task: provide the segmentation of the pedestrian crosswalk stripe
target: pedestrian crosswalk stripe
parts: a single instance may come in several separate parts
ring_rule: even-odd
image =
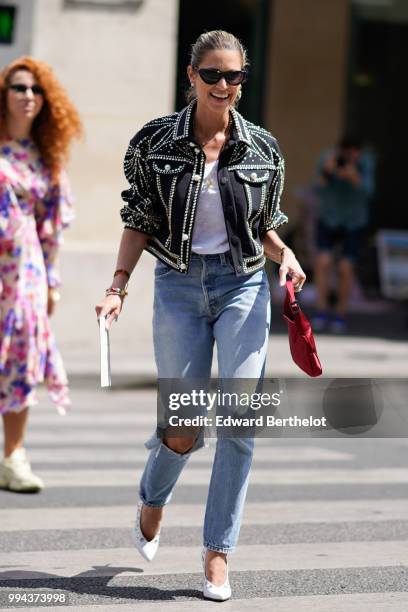
[[[408,520],[408,499],[380,499],[375,500],[322,501],[246,503],[244,513],[243,524],[269,525],[278,524],[358,522],[403,521]],[[136,505],[71,508],[49,508],[5,509],[0,510],[1,532],[27,530],[121,528],[132,525],[136,514]],[[202,526],[205,508],[203,504],[177,504],[169,503],[165,510],[164,527],[177,527]]]
[[[51,450],[43,447],[30,449],[30,461],[35,462],[48,463],[52,464],[66,461],[70,463],[89,462],[109,462],[113,463],[128,461],[146,461],[149,452],[143,447],[134,445],[127,447],[121,446],[115,450],[108,447],[94,448],[91,451],[87,448],[80,448],[72,452],[72,450],[63,446]],[[254,465],[261,462],[281,463],[286,462],[315,462],[319,461],[326,462],[345,462],[353,460],[354,456],[349,453],[334,451],[329,449],[312,447],[286,447],[260,446],[255,449],[254,456]],[[213,453],[205,452],[199,452],[192,454],[188,465],[212,462]]]
[[[35,443],[43,446],[48,444],[57,442],[61,446],[65,443],[77,443],[81,442],[85,445],[90,444],[94,445],[97,444],[102,445],[106,442],[114,442],[119,445],[123,443],[134,444],[142,444],[152,433],[152,428],[138,428],[133,430],[125,427],[122,429],[117,428],[113,429],[107,427],[100,429],[88,430],[84,430],[79,427],[75,429],[73,428],[63,427],[53,430],[49,429],[45,429],[38,431],[29,431],[27,438],[27,444]]]
[[[245,612],[264,612],[268,610],[275,612],[364,612],[368,610],[372,612],[402,612],[408,609],[408,593],[402,592],[387,592],[383,593],[343,593],[339,595],[324,595],[285,597],[277,596],[270,600],[260,598],[238,599],[234,598],[228,602],[223,602],[222,610]],[[162,601],[137,602],[108,605],[99,604],[95,609],[99,612],[132,612],[136,610],[142,612],[148,612],[165,607],[166,612],[192,612],[204,610],[208,611],[211,604],[207,600]],[[75,605],[75,612],[90,612],[91,606],[79,606]],[[73,608],[68,606],[58,606],[58,612],[72,612]],[[29,608],[29,612],[44,612],[44,607],[40,608]]]
[[[38,415],[34,413],[30,425],[31,432],[46,427],[58,427],[60,428],[77,426],[80,427],[100,427],[109,425],[119,427],[129,425],[136,427],[143,425],[148,425],[154,427],[156,423],[156,412],[138,414],[134,411],[105,413],[99,414],[95,412],[91,412],[79,410],[76,411],[72,410],[63,417],[53,413],[49,415]]]
[[[358,469],[354,470],[340,469],[258,469],[251,470],[250,483],[254,485],[287,485],[291,486],[300,485],[304,486],[336,483],[337,484],[385,484],[408,483],[408,469],[400,468]],[[48,487],[93,487],[108,486],[112,487],[137,486],[141,476],[141,470],[119,469],[89,470],[91,469],[73,470],[42,470],[41,475]],[[202,486],[208,484],[211,470],[198,468],[189,470],[188,466],[183,470],[177,485]]]
[[[122,567],[121,576],[130,576],[141,569],[146,576],[180,573],[190,573],[201,572],[200,553],[202,548],[198,546],[180,547],[162,546],[153,563],[146,562],[131,545],[129,529],[129,548],[111,548],[84,550],[53,550],[34,552],[9,552],[0,555],[0,565],[5,566],[1,575],[2,580],[19,578],[24,571],[24,579],[38,579],[47,574],[49,579],[56,579],[60,577],[73,577],[92,569],[92,577],[112,575],[110,565]],[[396,567],[408,565],[408,548],[406,542],[391,541],[369,542],[352,541],[348,542],[297,543],[291,544],[239,546],[231,558],[230,567],[232,571],[282,571],[339,568]]]

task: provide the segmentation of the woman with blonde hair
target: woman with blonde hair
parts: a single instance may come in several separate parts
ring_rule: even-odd
[[[72,139],[81,135],[81,124],[77,111],[48,65],[30,57],[22,57],[9,64],[0,75],[0,412],[3,418],[4,432],[4,459],[0,466],[0,487],[19,492],[38,491],[45,485],[32,471],[23,446],[29,408],[37,403],[36,390],[38,383],[45,382],[53,401],[61,414],[70,403],[66,375],[50,326],[49,319],[59,298],[58,288],[60,284],[57,259],[62,230],[71,223],[73,216],[71,195],[64,167]]]
[[[209,380],[214,346],[217,345],[219,379],[253,378],[259,380],[263,376],[269,335],[270,293],[264,266],[267,257],[279,263],[281,284],[285,282],[287,273],[292,276],[296,290],[301,289],[306,277],[294,254],[274,231],[288,219],[279,206],[283,184],[284,162],[276,140],[270,133],[246,120],[235,108],[248,75],[246,51],[236,37],[224,30],[203,33],[193,45],[187,73],[190,81],[189,105],[179,113],[155,119],[142,127],[132,139],[125,156],[124,169],[130,186],[121,193],[125,204],[121,211],[124,228],[112,282],[103,301],[96,306],[97,315],[106,317],[106,326],[119,317],[130,276],[144,249],[156,256],[153,328],[155,355],[159,379]],[[226,556],[236,548],[249,478],[254,439],[232,437],[218,437],[208,494],[203,533],[203,593],[205,598],[221,602],[231,596]],[[191,455],[204,445],[203,432],[172,433],[170,427],[163,432],[158,429],[145,444],[150,451],[139,486],[139,505],[133,534],[136,548],[150,562],[157,553],[164,506],[169,503],[178,478]]]

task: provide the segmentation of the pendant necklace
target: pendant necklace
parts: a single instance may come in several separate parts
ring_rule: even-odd
[[[207,190],[213,189],[215,186],[215,182],[211,176],[210,176],[213,171],[213,168],[212,168],[208,177],[204,179],[203,184],[203,185],[206,189]]]

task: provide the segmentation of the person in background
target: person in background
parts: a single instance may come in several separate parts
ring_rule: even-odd
[[[61,414],[69,404],[67,377],[48,321],[59,299],[58,288],[60,284],[57,261],[62,231],[71,223],[73,216],[71,196],[67,178],[63,168],[72,139],[81,135],[81,123],[77,112],[49,66],[30,57],[22,57],[7,66],[0,75],[0,407],[4,428],[4,459],[0,466],[0,487],[19,492],[36,492],[44,487],[42,480],[32,472],[24,446],[24,439],[30,407],[37,403],[36,389],[38,384],[45,381],[52,399]]]
[[[355,265],[358,258],[364,232],[369,220],[369,201],[374,192],[374,161],[371,154],[363,150],[361,142],[357,139],[344,137],[336,148],[322,153],[318,163],[315,190],[318,202],[316,235],[317,253],[314,268],[314,281],[317,293],[317,311],[312,320],[315,331],[322,331],[327,328],[334,333],[344,333],[347,328],[346,316],[349,303],[349,299],[355,276]],[[337,302],[333,314],[329,310],[329,298],[331,273],[335,260],[335,247],[340,247],[340,256],[337,264],[338,272]]]

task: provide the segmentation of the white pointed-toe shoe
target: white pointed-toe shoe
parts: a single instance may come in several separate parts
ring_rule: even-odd
[[[212,583],[207,579],[206,574],[206,557],[207,549],[203,547],[202,554],[202,562],[204,574],[203,590],[203,594],[206,599],[210,599],[216,601],[224,601],[230,599],[231,595],[231,589],[229,581],[228,572],[228,564],[227,567],[227,572],[226,579],[223,585],[217,586]]]
[[[140,527],[141,519],[141,513],[143,505],[143,502],[140,501],[138,505],[137,512],[136,523],[132,533],[134,542],[137,549],[142,556],[148,561],[152,561],[156,554],[158,549],[160,536],[160,530],[151,541],[147,541],[142,532]]]

